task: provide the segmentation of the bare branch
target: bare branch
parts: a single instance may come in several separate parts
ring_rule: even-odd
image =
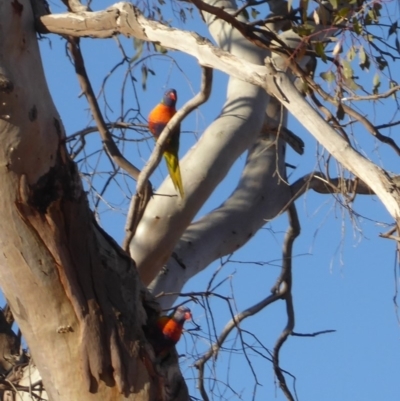
[[[301,155],[304,153],[304,141],[290,130],[283,126],[277,126],[276,125],[271,126],[267,123],[265,123],[262,128],[263,132],[275,134],[285,141],[295,152]]]
[[[273,352],[273,362],[274,370],[279,382],[281,388],[288,400],[294,401],[293,395],[287,386],[285,378],[279,362],[279,357],[280,349],[292,333],[295,323],[295,317],[292,296],[292,267],[293,245],[295,240],[300,233],[300,224],[298,218],[297,211],[294,203],[292,203],[288,209],[289,221],[290,226],[287,231],[284,242],[283,251],[283,263],[281,276],[272,290],[275,293],[279,293],[285,301],[286,305],[287,318],[288,318],[286,326],[276,342]]]
[[[235,315],[226,325],[220,334],[217,340],[201,358],[195,362],[195,366],[199,371],[199,380],[203,376],[205,363],[212,357],[216,357],[224,342],[233,329],[238,328],[241,322],[247,318],[259,312],[266,307],[280,299],[281,299],[281,294],[279,291],[269,295],[261,301],[245,310]]]
[[[67,6],[69,11],[76,13],[88,11],[91,11],[90,7],[82,4],[79,0],[62,0],[65,5]]]
[[[99,133],[102,139],[104,147],[109,155],[116,164],[137,180],[139,178],[140,170],[131,163],[124,157],[115,143],[108,129],[101,112],[95,95],[92,88],[89,78],[87,74],[79,44],[79,39],[68,37],[68,47],[74,61],[75,68],[81,88],[87,99],[94,119],[98,128]],[[136,220],[139,221],[145,209],[145,207],[152,194],[152,189],[150,181],[147,180],[141,189],[141,195],[137,200],[138,206],[136,209]]]
[[[262,32],[263,36],[257,35],[254,31],[254,27],[246,23],[239,21],[236,16],[228,13],[221,7],[217,7],[200,0],[190,0],[190,2],[196,6],[199,10],[213,15],[222,20],[230,24],[240,32],[244,37],[257,46],[261,48],[266,48],[284,53],[287,48],[286,44],[274,32],[265,30]]]
[[[379,131],[370,121],[358,112],[352,108],[341,102],[340,102],[323,90],[322,88],[309,78],[308,77],[308,82],[313,88],[324,100],[329,102],[337,107],[341,106],[346,114],[363,124],[366,129],[375,137],[382,142],[387,144],[393,148],[398,155],[400,155],[400,148],[393,139],[382,134]]]
[[[300,333],[292,332],[291,334],[292,336],[305,337],[315,337],[324,334],[332,333],[336,332],[336,330],[328,329],[330,330],[326,330],[310,333]]]
[[[327,123],[328,122],[333,122],[332,127],[339,131],[343,138],[350,144],[351,144],[347,134],[340,124],[336,117],[332,114],[330,110],[321,103],[317,97],[316,97],[314,92],[311,92],[310,96],[312,100],[321,112],[325,115]]]
[[[367,101],[371,100],[375,100],[379,99],[386,98],[392,95],[396,92],[400,90],[400,85],[396,85],[387,91],[383,93],[363,96],[357,96],[345,97],[340,100],[343,101],[360,101],[367,100]]]
[[[319,172],[311,173],[299,179],[290,186],[295,199],[299,198],[303,194],[310,189],[322,194],[330,194],[337,193],[367,195],[373,195],[374,193],[368,186],[368,185],[358,178],[353,179],[337,178],[329,178]],[[400,184],[400,176],[392,177],[394,182]]]
[[[321,117],[298,92],[287,75],[286,69],[274,68],[268,63],[269,68],[255,65],[212,46],[209,41],[191,33],[174,29],[153,21],[149,21],[132,5],[125,3],[118,3],[106,11],[93,13],[67,14],[61,14],[54,16],[48,15],[41,17],[42,31],[79,36],[110,37],[118,33],[128,36],[134,36],[145,41],[156,41],[164,46],[174,48],[196,57],[201,64],[216,68],[242,80],[265,88],[271,96],[276,96],[283,104],[299,121],[343,166],[362,179],[373,189],[394,219],[399,216],[400,194],[392,191],[392,184],[390,178],[386,176],[382,170],[353,149],[348,143],[342,141],[334,129],[327,124]],[[363,117],[344,104],[345,111],[364,124],[378,139],[385,141],[400,152],[397,146],[391,139],[383,136]],[[304,72],[287,56],[282,65],[290,66],[297,76],[303,76]],[[312,88],[318,91],[319,89],[312,80],[305,78]]]
[[[282,132],[273,133],[277,136],[267,135],[264,125],[262,132],[255,140],[253,145],[249,148],[245,166],[237,186],[231,195],[218,207],[190,225],[183,234],[174,248],[174,253],[167,263],[165,271],[161,271],[148,288],[156,295],[165,288],[178,293],[189,279],[200,272],[215,260],[222,256],[231,254],[244,245],[268,221],[283,213],[293,197],[285,177],[284,143],[280,140]],[[175,296],[159,300],[163,306],[169,306],[174,302]],[[271,99],[268,108],[272,107],[274,103],[280,108],[279,102]]]
[[[135,179],[137,180],[141,171],[127,160],[122,154],[115,143],[108,129],[101,112],[95,95],[92,88],[89,78],[87,74],[79,44],[79,40],[71,37],[68,40],[68,47],[74,62],[75,69],[81,88],[87,99],[94,119],[106,150],[115,163],[129,174]]]

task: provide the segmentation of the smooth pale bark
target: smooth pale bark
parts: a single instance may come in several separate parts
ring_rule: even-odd
[[[241,154],[251,145],[263,125],[268,96],[261,88],[231,77],[228,84],[226,101],[219,116],[207,129],[198,142],[185,156],[180,162],[185,194],[184,200],[176,197],[154,197],[149,203],[130,246],[130,252],[138,267],[139,273],[144,283],[149,284],[168,260],[175,245],[194,217],[215,188],[226,175],[232,165]],[[250,62],[257,64],[263,63],[266,53],[250,43],[228,24],[206,15],[206,21],[215,40],[221,48]],[[168,178],[157,191],[158,193],[175,195],[175,191]],[[225,11],[230,12],[230,2],[224,1]]]
[[[292,192],[286,180],[285,151],[284,143],[278,139],[277,135],[270,135],[264,132],[257,137],[249,151],[245,167],[237,187],[228,199],[222,205],[189,226],[180,239],[165,267],[152,282],[149,287],[150,291],[155,295],[165,292],[175,294],[162,297],[158,299],[163,308],[168,308],[173,304],[182,288],[187,281],[214,261],[226,255],[233,253],[251,239],[259,229],[286,209],[292,198]],[[267,111],[274,117],[279,116],[282,110],[278,102],[271,100]],[[273,123],[272,118],[268,120],[271,126],[279,126],[279,120]],[[282,118],[281,124],[286,125],[286,118]]]
[[[204,269],[212,262],[226,255],[233,253],[251,239],[259,229],[269,221],[285,211],[294,197],[286,179],[285,148],[283,141],[278,142],[279,134],[278,128],[272,136],[268,135],[272,128],[287,127],[287,112],[275,98],[271,97],[268,103],[264,129],[250,148],[245,167],[237,188],[221,206],[192,224],[188,228],[183,234],[173,251],[173,255],[149,286],[149,290],[155,295],[163,293],[171,294],[159,298],[160,305],[166,309],[172,306],[188,280]],[[302,39],[298,35],[290,31],[285,31],[280,38],[290,47],[297,48]],[[268,4],[275,15],[284,15],[287,11],[287,2],[279,0]],[[234,1],[209,1],[212,5],[221,7],[226,10],[235,6]],[[269,30],[278,32],[284,22],[268,24]],[[217,26],[218,20],[205,13],[206,20]],[[303,57],[302,61],[306,63],[309,57]],[[280,55],[273,56],[279,62]],[[218,33],[218,28],[214,29]]]
[[[42,377],[49,399],[54,401],[89,400],[159,400],[167,388],[164,399],[187,400],[187,390],[175,362],[156,373],[151,361],[151,352],[142,331],[147,317],[142,304],[145,298],[136,270],[131,260],[96,224],[87,202],[75,164],[70,161],[64,145],[64,134],[61,122],[48,91],[41,64],[30,2],[17,1],[0,1],[0,209],[0,284]]]
[[[119,3],[105,11],[96,13],[82,13],[78,15],[66,14],[42,17],[42,22],[51,32],[67,33],[77,36],[93,35],[99,37],[108,37],[118,32],[127,36],[134,36],[144,40],[158,42],[164,46],[185,52],[197,58],[201,64],[218,69],[238,79],[263,87],[267,92],[276,97],[342,165],[370,186],[373,191],[380,199],[392,217],[397,221],[400,211],[400,196],[391,178],[381,169],[349,146],[345,141],[308,103],[299,93],[288,77],[279,60],[273,60],[277,65],[271,64],[266,67],[246,60],[241,54],[236,56],[213,46],[207,41],[195,34],[163,26],[159,23],[147,20],[129,4]],[[145,255],[149,252],[157,253],[161,250],[154,245],[142,251],[133,243],[133,253],[138,256],[142,272],[149,268],[149,275],[146,271],[146,284],[167,259],[172,249],[171,244],[176,240],[174,235],[174,239],[168,242],[166,250],[160,258]],[[190,215],[186,216],[181,213],[185,205],[178,202],[177,206],[182,208],[166,216],[159,223],[157,214],[149,215],[143,223],[143,229],[147,226],[166,235],[168,231],[165,227],[172,227],[174,217],[177,212],[186,226],[190,221]],[[188,184],[188,193],[195,193],[193,186],[204,186],[202,176]],[[217,184],[221,178],[218,173],[214,180]],[[197,202],[197,200],[189,197],[186,202]],[[186,167],[186,174],[191,174],[191,170]],[[207,129],[207,135],[212,136],[212,132]]]

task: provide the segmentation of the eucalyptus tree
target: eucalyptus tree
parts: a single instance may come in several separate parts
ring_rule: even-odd
[[[252,1],[238,5],[232,0],[196,0],[172,3],[181,19],[192,13],[201,17],[209,33],[207,38],[163,19],[163,5],[118,3],[97,12],[75,0],[65,1],[66,12],[52,14],[45,3],[35,0],[0,0],[0,16],[1,178],[1,285],[11,312],[4,319],[5,342],[3,347],[4,397],[19,389],[22,397],[41,396],[54,400],[184,400],[190,398],[174,352],[161,362],[154,354],[145,327],[152,324],[162,309],[171,308],[186,282],[214,262],[244,246],[264,225],[283,213],[288,213],[289,225],[283,244],[281,270],[270,293],[258,302],[233,316],[221,332],[212,337],[212,345],[193,362],[198,372],[198,389],[204,400],[211,398],[205,382],[206,365],[216,359],[230,333],[237,331],[244,354],[247,350],[242,337],[241,322],[279,300],[285,303],[286,323],[269,357],[281,390],[289,401],[295,398],[279,361],[281,347],[294,332],[295,317],[291,290],[293,244],[301,229],[294,202],[308,190],[342,196],[350,206],[357,194],[376,195],[393,219],[393,228],[386,236],[396,238],[399,210],[398,178],[359,147],[356,132],[365,131],[400,154],[396,141],[381,132],[399,124],[387,115],[376,125],[362,111],[363,102],[392,101],[399,87],[391,71],[400,51],[396,24],[381,16],[383,5],[379,2],[347,1],[339,3],[335,0],[318,2]],[[142,138],[147,123],[140,114],[130,119],[127,106],[115,122],[106,116],[85,65],[80,38],[115,39],[122,56],[116,67],[125,66],[125,79],[136,85],[132,67],[142,63],[142,85],[151,71],[144,63],[143,49],[163,55],[171,49],[194,57],[199,63],[200,88],[198,94],[181,107],[165,128],[145,166],[124,152],[128,132]],[[75,133],[66,133],[48,90],[38,48],[38,39],[50,34],[62,36],[95,125]],[[180,161],[185,197],[178,196],[169,177],[155,190],[150,181],[171,132],[195,109],[208,100],[213,84],[213,69],[229,75],[225,102],[220,113]],[[325,171],[312,171],[293,183],[287,176],[286,146],[302,155],[305,143],[288,126],[289,112],[344,170],[342,176],[331,177],[329,165]],[[136,182],[127,210],[125,238],[121,247],[101,228],[96,210],[110,182],[123,183],[128,177]],[[223,201],[220,206],[196,220],[198,212],[241,155],[246,152],[246,162],[236,188]],[[110,170],[99,192],[92,185],[81,184],[91,175],[85,136],[95,132],[100,135],[102,147],[92,154],[107,156]],[[29,347],[29,354],[15,347],[21,339],[10,330],[14,317]],[[211,283],[208,289],[186,295],[207,306],[207,297],[216,294]],[[365,90],[357,75],[374,68],[371,91]],[[120,37],[134,38],[135,46],[121,45]],[[40,373],[32,383],[32,360]],[[15,365],[25,374],[23,379],[15,373]],[[122,90],[121,105],[127,103]],[[384,40],[385,33],[394,43]]]

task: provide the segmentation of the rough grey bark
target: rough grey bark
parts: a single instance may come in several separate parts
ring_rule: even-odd
[[[64,145],[65,136],[62,125],[47,88],[40,59],[30,2],[1,0],[0,5],[0,204],[0,284],[41,375],[50,400],[186,400],[188,396],[186,387],[177,367],[176,357],[171,359],[169,366],[157,367],[142,329],[147,320],[147,313],[156,313],[148,302],[132,261],[108,235],[97,226],[88,205],[76,166],[69,158]]]

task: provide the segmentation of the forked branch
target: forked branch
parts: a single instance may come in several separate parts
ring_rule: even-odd
[[[285,299],[288,319],[287,325],[278,339],[274,348],[273,357],[273,366],[281,387],[288,400],[294,401],[294,399],[286,384],[284,376],[284,371],[279,365],[279,351],[289,335],[291,334],[294,327],[294,314],[291,291],[292,277],[292,251],[294,241],[300,232],[300,226],[294,204],[289,207],[289,218],[290,226],[286,234],[283,251],[283,261],[281,273],[271,291],[272,293],[258,303],[235,315],[226,325],[214,343],[204,355],[196,361],[195,366],[198,370],[198,386],[204,400],[208,400],[208,396],[205,390],[204,381],[204,374],[205,364],[212,358],[216,358],[229,334],[235,329],[241,330],[240,327],[241,322],[247,318],[256,314],[269,305],[281,299]]]
[[[290,401],[294,401],[294,398],[286,383],[284,372],[280,366],[279,359],[280,350],[281,348],[293,331],[295,323],[295,315],[293,306],[292,291],[292,267],[293,245],[295,240],[300,233],[300,224],[298,218],[297,211],[294,203],[292,203],[288,209],[289,221],[289,226],[284,240],[283,251],[283,261],[282,272],[280,277],[275,285],[272,289],[273,293],[279,293],[281,297],[286,301],[287,324],[276,342],[273,352],[273,364],[274,370],[279,382],[280,387],[288,400]]]
[[[78,39],[76,38],[68,37],[68,47],[74,63],[76,73],[82,90],[88,102],[93,118],[96,123],[98,131],[102,139],[103,144],[108,154],[117,165],[137,180],[141,171],[136,167],[123,156],[113,139],[106,123],[103,117],[86,70]]]
[[[322,194],[330,194],[339,193],[351,195],[374,195],[374,191],[363,181],[355,177],[354,179],[338,177],[340,178],[330,178],[319,172],[314,172],[302,177],[291,185],[291,189],[295,200],[297,199],[310,189]],[[400,176],[392,176],[391,179],[396,188],[400,188]]]

